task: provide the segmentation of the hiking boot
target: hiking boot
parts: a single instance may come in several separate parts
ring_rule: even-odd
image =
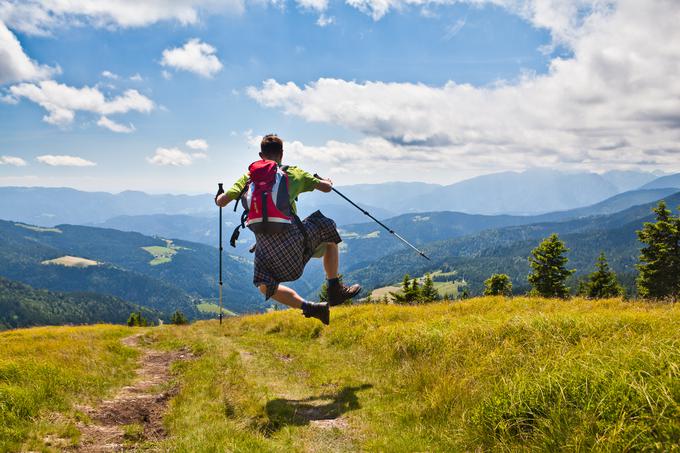
[[[314,302],[303,302],[302,307],[302,311],[304,316],[308,318],[311,317],[318,319],[325,325],[329,325],[330,312],[328,303],[322,302],[318,303]]]
[[[331,306],[339,305],[352,298],[358,295],[362,289],[362,288],[358,283],[348,287],[342,284],[337,280],[334,281],[329,281],[327,289],[328,303]]]

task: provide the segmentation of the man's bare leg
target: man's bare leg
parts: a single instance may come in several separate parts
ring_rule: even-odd
[[[323,257],[323,264],[327,279],[331,280],[338,277],[339,257],[338,244],[330,242],[325,244],[326,248],[325,253]]]
[[[272,297],[276,301],[283,304],[297,309],[301,309],[302,305],[305,300],[294,290],[283,285],[279,285],[277,290]],[[259,288],[262,294],[266,295],[267,288],[266,285],[260,285]]]
[[[358,295],[361,290],[361,286],[356,284],[349,287],[342,285],[338,279],[339,255],[339,246],[335,243],[325,243],[326,249],[323,260],[324,268],[326,273],[329,302],[330,306],[338,305]]]
[[[280,284],[272,297],[276,301],[293,308],[300,309],[305,317],[312,317],[318,319],[328,326],[329,323],[330,315],[328,303],[309,302],[304,300],[297,292],[292,289]],[[267,290],[266,285],[259,285],[259,289],[265,296]]]

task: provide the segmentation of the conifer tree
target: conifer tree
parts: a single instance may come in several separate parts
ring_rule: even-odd
[[[425,277],[422,288],[420,290],[420,297],[423,302],[431,302],[439,300],[439,294],[435,286],[430,274],[428,273]]]
[[[512,283],[510,277],[506,274],[493,274],[489,279],[485,280],[485,285],[484,296],[512,296]]]
[[[569,290],[566,285],[566,279],[575,271],[566,269],[568,259],[564,255],[568,250],[559,238],[557,234],[553,234],[541,242],[532,252],[529,261],[532,271],[528,277],[528,281],[533,287],[532,293],[544,297],[550,297],[567,298],[569,295]]]
[[[182,325],[189,324],[189,322],[186,316],[180,310],[176,310],[173,314],[171,318],[171,323],[177,325]]]
[[[582,294],[589,299],[599,299],[619,297],[623,294],[623,289],[619,283],[615,273],[610,268],[604,252],[601,252],[598,259],[595,272],[591,273],[584,285]]]
[[[676,299],[680,298],[680,216],[674,217],[662,199],[653,211],[656,215],[655,223],[646,222],[641,230],[637,231],[638,238],[644,245],[640,252],[639,276],[637,280],[638,293],[643,297],[654,298],[669,298]]]
[[[402,282],[402,288],[400,292],[391,292],[390,294],[392,297],[394,302],[400,304],[411,304],[417,301],[420,297],[420,290],[418,286],[417,280],[415,277],[411,282],[410,276],[406,273]]]

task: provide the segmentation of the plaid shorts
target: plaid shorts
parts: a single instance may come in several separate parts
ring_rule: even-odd
[[[309,247],[305,249],[305,238],[299,228],[294,225],[281,233],[266,235],[256,235],[256,243],[253,282],[255,286],[267,285],[266,299],[272,297],[281,282],[293,281],[300,278],[307,263],[316,249],[323,243],[338,243],[342,242],[333,220],[325,217],[320,211],[316,211],[303,220],[302,224],[306,231],[309,239]]]

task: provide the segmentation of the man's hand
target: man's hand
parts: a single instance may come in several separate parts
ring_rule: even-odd
[[[231,200],[226,193],[218,194],[215,198],[215,204],[220,207],[225,207]]]
[[[333,185],[333,184],[332,180],[328,179],[321,178],[318,174],[313,175],[320,180],[317,184],[315,188],[316,189],[326,193],[331,192]]]

